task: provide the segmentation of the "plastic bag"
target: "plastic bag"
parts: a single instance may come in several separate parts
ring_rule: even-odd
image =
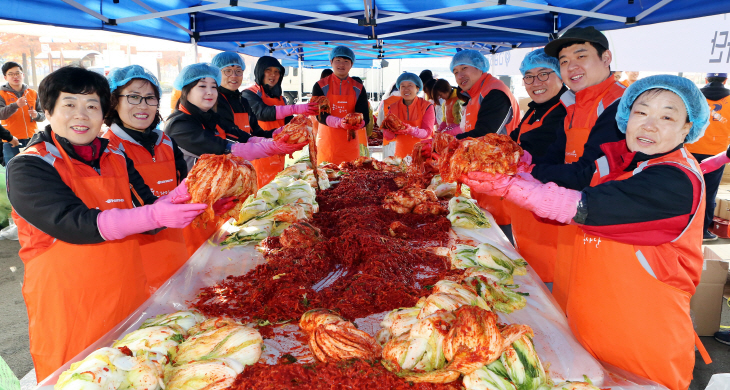
[[[17,227],[11,217],[7,220],[9,221],[9,225],[1,230],[0,231],[0,239],[14,240],[18,241],[18,232]]]
[[[730,390],[730,373],[722,373],[718,374],[713,374],[705,390]]]
[[[20,390],[20,382],[3,359],[0,356],[0,390]]]

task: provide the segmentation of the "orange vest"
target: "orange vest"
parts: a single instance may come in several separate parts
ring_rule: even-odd
[[[464,133],[474,129],[483,98],[492,90],[499,90],[506,94],[510,100],[512,112],[512,117],[505,127],[507,135],[520,125],[520,111],[518,103],[505,84],[501,81],[490,74],[485,72],[475,84],[468,92],[470,99],[466,106],[466,110],[464,116]],[[471,191],[472,196],[477,202],[479,206],[489,211],[493,216],[498,225],[508,225],[512,222],[501,197],[489,196],[473,191]]]
[[[474,129],[477,121],[478,114],[482,101],[487,94],[493,90],[499,90],[506,94],[510,101],[512,112],[512,117],[506,125],[506,134],[510,133],[519,126],[520,120],[520,110],[518,102],[511,93],[508,87],[501,81],[490,74],[485,72],[468,92],[470,99],[466,106],[464,124],[464,133]]]
[[[366,155],[367,147],[367,136],[365,128],[357,130],[355,139],[348,140],[348,131],[340,128],[332,128],[323,123],[318,123],[316,142],[317,144],[318,162],[329,162],[337,165],[343,162],[355,160],[362,155]],[[320,87],[330,103],[331,109],[331,115],[342,118],[349,113],[354,113],[357,100],[364,89],[362,84],[349,77],[342,81],[333,74],[318,81]]]
[[[397,95],[399,96],[390,96],[384,100],[382,106],[384,117],[389,113],[389,107],[400,99],[402,99],[401,96]],[[383,146],[387,145],[392,142],[395,142],[395,140],[388,140],[384,138],[383,141]]]
[[[141,305],[150,296],[136,235],[128,238],[95,244],[77,245],[60,241],[36,228],[13,211],[13,218],[18,227],[18,234],[21,247],[19,254],[25,265],[23,295],[28,310],[30,349],[39,382],[86,348],[115,326]],[[71,159],[54,138],[54,142],[39,143],[27,148],[22,154],[41,158],[57,170],[61,178],[88,207],[103,210],[133,207],[125,159],[121,152],[108,148],[102,154],[99,172],[84,163]]]
[[[173,89],[171,97],[171,102],[170,100],[171,105],[170,106],[173,112],[175,109],[176,105],[178,101],[181,96],[181,91],[176,89]]]
[[[196,226],[192,223],[183,229],[183,234],[187,250],[188,256],[192,256],[200,247],[203,243],[204,244],[226,221],[216,216],[215,220],[210,221],[204,226]],[[216,127],[218,138],[226,139],[226,135],[223,129],[218,126]],[[190,113],[181,103],[177,109],[190,116]],[[246,117],[246,124],[247,120],[248,114],[244,114]],[[201,128],[204,128],[201,123]],[[239,128],[244,129],[239,126]]]
[[[567,113],[564,125],[566,136],[565,163],[576,162],[582,155],[591,130],[598,118],[608,106],[621,97],[626,88],[615,82],[612,75],[602,82],[575,93],[568,91],[561,96],[561,101],[566,108]],[[565,311],[568,293],[573,241],[579,229],[574,225],[560,226],[558,230],[557,257],[554,272],[553,297]]]
[[[458,97],[456,97],[456,91],[454,90],[450,98],[446,99],[444,103],[444,115],[443,119],[449,126],[454,124],[459,125],[455,120],[454,113],[454,107],[459,101]]]
[[[539,221],[531,211],[521,208],[510,202],[506,202],[506,208],[511,218],[512,232],[516,247],[521,255],[534,269],[544,283],[552,283],[557,253],[557,241],[558,229],[557,225]],[[518,142],[519,144],[521,135],[540,127],[543,123],[539,120],[529,125],[530,118],[525,118],[519,130]],[[558,102],[543,115],[544,119],[560,103]]]
[[[276,175],[284,169],[285,163],[285,156],[278,155],[268,157],[251,161],[257,174],[257,180],[258,188],[262,187],[274,179]],[[287,104],[282,97],[276,98],[272,98],[267,95],[259,85],[255,84],[247,89],[257,94],[267,106],[283,106]],[[259,126],[264,130],[273,130],[285,125],[285,119],[278,119],[274,121],[258,121]],[[234,117],[239,118],[243,115],[235,113]],[[248,131],[250,134],[250,126]]]
[[[625,244],[579,231],[575,238],[575,245],[567,308],[568,321],[577,339],[596,358],[623,369],[655,381],[673,390],[686,390],[691,382],[694,365],[694,346],[698,346],[707,363],[708,357],[694,331],[690,315],[690,298],[699,282],[703,261],[701,241],[705,203],[704,184],[693,202],[693,218],[680,236],[670,242],[655,246],[646,246]],[[622,174],[616,180],[624,180],[637,174],[647,167],[658,164],[676,165],[695,175],[699,183],[703,181],[698,162],[683,148],[672,153],[643,163],[633,171]],[[652,265],[663,264],[675,267],[676,277],[685,278],[688,292],[657,280]],[[591,186],[601,185],[608,174],[608,164],[601,164],[599,159],[596,164],[599,168],[594,175]]]
[[[154,148],[154,158],[144,147],[138,143],[117,125],[113,124],[109,130],[104,133],[103,137],[110,140],[110,146],[123,152],[134,162],[135,167],[155,196],[160,197],[167,194],[175,188],[181,180],[177,175],[172,140],[160,130],[154,130],[158,136],[158,141]],[[146,235],[142,234],[137,236],[141,251],[143,264],[148,283],[153,293],[175,273],[187,260],[188,256],[182,229],[167,228],[153,235]]]
[[[730,96],[717,101],[708,100],[711,112],[709,125],[700,139],[695,142],[690,144],[686,144],[686,149],[692,153],[710,155],[715,155],[726,151],[730,142]]]
[[[26,106],[20,108],[12,115],[8,118],[0,122],[13,136],[19,139],[27,139],[32,137],[37,128],[36,122],[31,119],[29,112],[30,108],[34,108],[38,97],[37,92],[27,87],[24,95],[27,100]],[[8,91],[0,90],[0,95],[4,100],[7,106],[18,101],[18,97],[13,93]]]
[[[414,127],[421,128],[422,124],[422,120],[428,110],[433,110],[433,104],[420,97],[416,97],[410,106],[406,106],[401,97],[388,107],[388,112],[392,113],[405,123]],[[414,145],[420,141],[420,139],[409,135],[400,134],[396,136],[396,145],[395,156],[404,158],[410,154],[413,150]],[[432,131],[434,129],[425,129]]]

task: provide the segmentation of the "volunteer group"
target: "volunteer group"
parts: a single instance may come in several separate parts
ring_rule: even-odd
[[[489,210],[560,304],[577,339],[596,358],[674,389],[686,389],[692,379],[696,345],[707,362],[708,358],[690,320],[689,301],[699,282],[702,265],[701,240],[714,238],[709,230],[715,196],[730,143],[730,127],[724,106],[730,94],[723,86],[727,74],[711,74],[703,91],[685,78],[665,74],[638,79],[627,71],[628,82],[619,82],[611,68],[612,55],[607,38],[593,27],[573,29],[526,56],[519,68],[531,102],[521,118],[519,104],[505,84],[489,72],[489,61],[478,51],[462,50],[453,55],[450,66],[458,87],[429,74],[402,73],[373,116],[362,80],[348,75],[357,58],[350,48],[338,45],[330,53],[331,68],[312,88],[312,96],[327,96],[331,112],[319,114],[318,103],[287,105],[282,95],[283,66],[274,57],[260,57],[254,69],[255,84],[240,92],[245,64],[236,52],[222,52],[211,61],[186,66],[175,79],[174,111],[165,121],[160,115],[161,89],[156,77],[138,64],[112,70],[107,78],[79,67],[64,67],[44,77],[37,92],[23,84],[23,68],[10,61],[1,68],[8,83],[0,91],[0,136],[7,168],[7,190],[19,236],[25,270],[23,293],[28,310],[31,352],[39,381],[45,378],[124,319],[161,286],[224,221],[193,228],[191,222],[207,205],[190,203],[185,177],[201,154],[231,154],[252,161],[261,187],[284,168],[284,157],[306,146],[271,139],[296,115],[316,115],[318,160],[338,164],[367,154],[367,128],[392,113],[408,126],[399,135],[383,129],[384,151],[405,158],[420,141],[426,158],[435,158],[429,143],[435,132],[445,132],[461,139],[493,133],[507,134],[525,150],[516,176],[473,171],[461,178],[481,207]],[[361,113],[364,121],[353,126],[341,119],[350,113]],[[229,198],[213,205],[217,215],[234,206]],[[49,121],[45,129],[36,129],[36,122]]]

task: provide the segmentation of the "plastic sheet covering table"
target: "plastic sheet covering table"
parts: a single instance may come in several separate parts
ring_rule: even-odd
[[[514,277],[515,283],[521,286],[517,291],[528,292],[527,307],[509,314],[499,313],[502,322],[526,324],[532,327],[535,333],[534,342],[537,351],[549,375],[556,384],[565,380],[584,381],[584,374],[597,386],[602,388],[623,389],[661,390],[666,388],[656,383],[598,362],[581,346],[572,334],[563,313],[545,286],[532,268],[528,266],[528,275]],[[210,241],[203,244],[180,270],[174,275],[139,308],[109,332],[39,384],[37,389],[50,390],[62,372],[68,369],[71,363],[81,360],[96,349],[108,346],[128,333],[138,328],[144,320],[157,315],[187,309],[187,303],[194,299],[200,288],[215,284],[229,275],[242,275],[264,262],[263,256],[251,245],[225,249],[212,243],[220,241],[220,237],[231,226],[227,223]],[[472,240],[471,244],[488,243],[498,247],[508,256],[515,258],[521,257],[498,227],[492,216],[488,214],[492,228],[476,229],[453,228],[454,232],[461,241]],[[308,354],[308,347],[288,338],[275,337],[265,341],[266,347],[262,357],[267,363],[274,364],[281,354],[291,352],[293,356]],[[379,324],[385,313],[379,313],[355,321],[361,329],[373,335],[380,329]],[[287,324],[283,327],[296,327],[296,324]]]

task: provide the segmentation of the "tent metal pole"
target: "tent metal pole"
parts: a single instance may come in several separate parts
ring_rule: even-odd
[[[566,31],[575,26],[587,18],[586,16],[583,16],[578,19],[570,24],[559,32],[560,36],[561,35]],[[612,1],[613,0],[604,0],[603,2],[599,4],[590,11],[593,12],[597,11]]]
[[[498,3],[498,1],[504,1],[505,5],[509,5],[527,8],[543,10],[589,17],[614,21],[624,23],[626,22],[626,17],[619,16],[587,11],[577,10],[568,8],[551,6],[547,5],[531,3],[519,0],[483,0],[493,3]]]
[[[636,16],[636,21],[639,21],[655,11],[669,3],[674,0],[663,0]]]
[[[110,22],[109,21],[109,18],[87,7],[80,4],[73,0],[61,0],[64,2],[90,15],[106,23]]]
[[[177,15],[203,11],[212,9],[227,8],[231,7],[229,1],[222,2],[217,0],[215,3],[201,6],[196,6],[172,10],[153,13],[116,19],[117,24],[125,23],[158,18]],[[252,1],[265,1],[263,0],[249,0]]]
[[[167,17],[163,17],[161,18],[176,27],[184,31],[189,34],[192,34],[191,30],[188,29],[179,24],[171,19]],[[140,0],[131,0],[135,3],[142,7],[151,12],[160,12],[146,4]]]

